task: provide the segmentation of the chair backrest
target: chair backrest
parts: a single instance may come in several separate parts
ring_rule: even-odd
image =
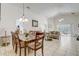
[[[42,48],[43,46],[44,41],[43,43],[44,40],[44,33],[42,32],[36,32],[35,44],[35,50],[36,48],[37,43],[41,43]]]
[[[43,32],[37,32],[35,33],[36,35],[35,35],[35,39],[33,39],[29,41],[29,45],[30,43],[34,43],[34,49],[36,49],[37,50],[39,48],[43,47],[44,42],[43,41],[44,41],[44,33]],[[39,47],[37,48],[38,45],[39,45]],[[40,46],[42,46],[40,47]]]
[[[18,33],[14,32],[11,32],[12,36],[12,42],[13,40],[14,44],[19,44],[17,43],[21,44],[18,42],[20,42],[19,38]]]
[[[14,32],[11,32],[12,38],[12,43],[14,49],[15,40],[14,33]]]
[[[12,37],[12,41],[14,41],[14,32],[11,32]]]

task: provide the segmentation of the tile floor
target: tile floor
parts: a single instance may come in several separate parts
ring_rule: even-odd
[[[78,56],[79,55],[79,41],[76,40],[75,37],[71,37],[71,35],[61,35],[61,39],[60,40],[53,39],[53,41],[46,41],[46,40],[44,41],[44,54],[45,56]],[[12,45],[10,45],[6,47],[2,47],[0,46],[0,56],[18,56],[18,54],[15,54],[15,53],[12,47]],[[41,52],[40,52],[41,50],[37,51],[37,56],[41,56]],[[29,56],[33,56],[33,52],[30,52]],[[22,55],[23,55],[23,52],[22,52]],[[23,50],[22,50],[23,51]]]

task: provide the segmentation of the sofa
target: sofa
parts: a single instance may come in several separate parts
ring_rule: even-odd
[[[52,37],[54,38],[52,39],[59,39],[60,35],[60,32],[56,31],[52,31],[50,32]]]
[[[47,40],[58,39],[59,41],[60,33],[61,32],[55,31],[49,31],[51,32],[47,33]]]

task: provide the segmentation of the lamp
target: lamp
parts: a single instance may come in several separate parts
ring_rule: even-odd
[[[18,20],[21,22],[27,22],[29,20],[25,17],[24,12],[24,2],[23,4],[23,14],[21,18]]]
[[[58,21],[61,22],[65,19],[62,18]]]

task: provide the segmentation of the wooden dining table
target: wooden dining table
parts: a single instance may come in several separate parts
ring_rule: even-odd
[[[19,36],[20,40],[24,41],[25,43],[25,49],[24,47],[25,53],[24,53],[26,57],[27,54],[26,51],[27,53],[26,48],[27,48],[29,43],[35,40],[35,36],[31,35],[30,35],[27,37],[26,38],[24,34],[20,34]]]

